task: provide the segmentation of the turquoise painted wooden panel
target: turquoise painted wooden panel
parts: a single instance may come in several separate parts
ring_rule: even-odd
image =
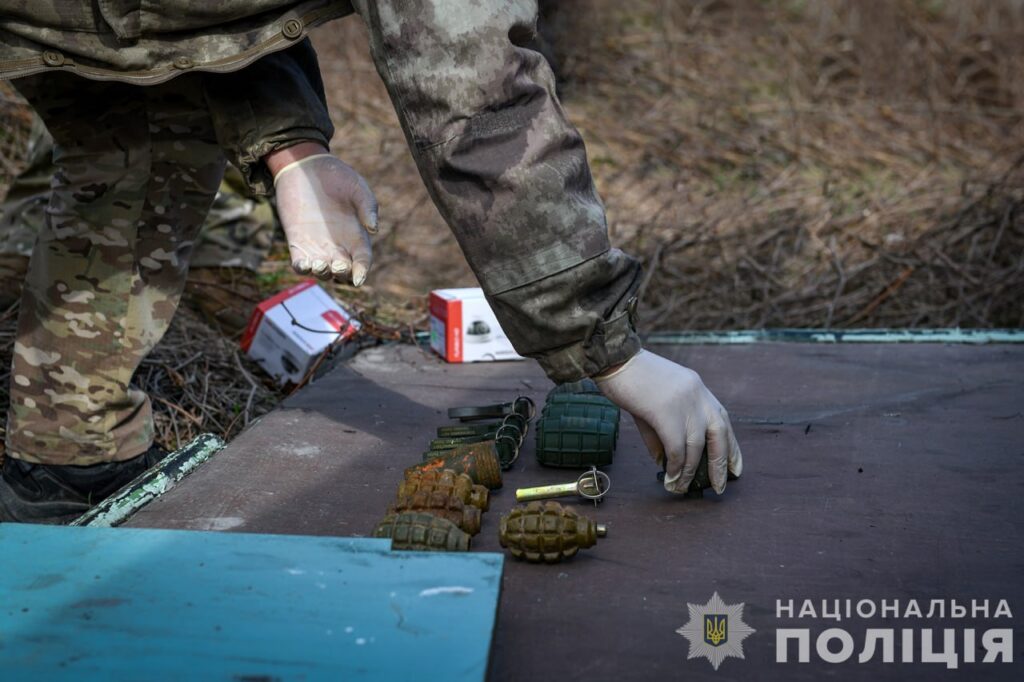
[[[501,582],[503,556],[489,553],[461,554],[390,552],[388,540],[244,534],[123,528],[55,527],[2,524],[0,530],[0,668],[2,680],[233,680],[438,680],[479,681],[485,677]]]

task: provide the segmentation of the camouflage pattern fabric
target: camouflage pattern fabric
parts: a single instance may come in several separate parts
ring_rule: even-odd
[[[229,166],[200,232],[191,260],[192,273],[197,268],[241,268],[256,271],[269,253],[273,241],[276,219],[272,206],[266,198],[250,198],[245,195],[247,189],[239,170]],[[0,307],[7,307],[20,298],[22,284],[36,239],[45,224],[45,210],[49,197],[50,181],[56,171],[52,161],[53,141],[41,120],[35,117],[29,142],[28,166],[17,177],[4,201],[0,203]]]
[[[272,246],[276,224],[276,216],[270,201],[266,197],[252,198],[245,196],[247,189],[240,172],[232,166],[228,166],[211,208],[201,228],[191,262],[191,268],[212,268],[229,267],[257,271],[269,253]]]
[[[291,47],[305,38],[310,28],[353,12],[349,0],[163,0],[154,3],[135,0],[107,0],[103,2],[70,2],[66,0],[5,0],[0,18],[0,78],[8,79],[43,73],[73,73],[81,77],[103,81],[114,80],[141,85],[154,85],[194,71],[221,73],[236,71],[271,53]]]
[[[536,1],[496,0],[468,3],[453,0],[355,0],[354,5],[368,26],[374,62],[388,89],[420,171],[433,200],[452,229],[506,333],[519,353],[536,359],[556,382],[577,380],[629,359],[641,347],[632,322],[641,270],[636,260],[610,247],[603,207],[593,184],[582,139],[567,119],[555,94],[554,78],[542,55],[525,47],[534,36],[537,16]]]
[[[149,89],[114,83],[90,83],[66,73],[17,80],[15,85],[42,117],[55,141],[54,162],[57,166],[43,228],[31,260],[21,305],[11,378],[11,406],[8,416],[8,455],[30,462],[83,465],[130,459],[151,446],[153,431],[149,398],[129,385],[134,369],[164,334],[178,304],[195,238],[220,184],[225,162],[205,102],[201,79],[187,76]]]

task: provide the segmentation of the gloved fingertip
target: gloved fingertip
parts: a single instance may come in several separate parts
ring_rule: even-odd
[[[739,478],[743,472],[743,460],[741,456],[737,456],[730,462],[728,467],[729,471],[729,474],[733,475],[735,478]]]
[[[689,486],[693,479],[693,475],[685,476],[681,472],[674,477],[670,474],[666,473],[664,480],[664,487],[667,491],[678,494],[682,494],[688,491]]]
[[[331,272],[336,275],[344,274],[348,272],[350,268],[350,266],[348,262],[341,260],[334,260],[331,265]]]
[[[378,220],[378,216],[376,212],[372,212],[368,217],[363,226],[369,234],[376,234],[379,229]]]
[[[305,259],[300,259],[292,262],[292,266],[294,271],[300,274],[307,274],[310,268],[309,265],[309,261]]]
[[[362,263],[356,263],[353,265],[352,280],[353,285],[357,287],[361,286],[365,281],[367,274],[367,269]]]

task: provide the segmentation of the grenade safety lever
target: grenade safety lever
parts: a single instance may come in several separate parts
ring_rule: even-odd
[[[516,501],[522,502],[572,496],[577,496],[593,501],[596,506],[610,490],[611,484],[609,476],[592,466],[590,470],[581,474],[575,482],[563,484],[516,489]]]

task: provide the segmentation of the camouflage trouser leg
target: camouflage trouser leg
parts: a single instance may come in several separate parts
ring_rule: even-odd
[[[199,235],[191,261],[191,267],[236,267],[256,271],[268,255],[274,238],[275,216],[268,199],[264,197],[254,199],[245,196],[245,182],[238,170],[229,166]],[[30,150],[29,165],[15,180],[8,194],[0,204],[0,279],[6,274],[3,270],[5,259],[13,261],[20,256],[26,258],[31,255],[37,236],[42,229],[49,192],[50,181],[55,171],[52,162],[53,140],[37,115],[33,120],[32,137],[28,144]],[[23,268],[19,275],[18,287],[24,274]]]
[[[56,74],[19,80],[14,83],[40,114],[54,138],[56,167],[45,224],[32,257],[22,299],[13,363],[7,445],[9,456],[33,462],[82,465],[128,459],[148,449],[153,439],[153,425],[148,397],[129,385],[138,364],[163,336],[178,304],[196,234],[211,203],[223,172],[224,160],[213,131],[199,77],[182,77],[163,85],[145,88],[113,83],[90,82],[72,75]]]
[[[632,327],[630,302],[639,283],[639,265],[634,259],[610,247],[602,204],[593,185],[582,138],[566,118],[555,93],[553,76],[542,55],[526,47],[534,35],[537,11],[536,0],[355,0],[354,4],[368,26],[373,59],[393,101],[427,189],[455,235],[508,336],[520,353],[536,358],[554,380],[574,380],[630,358],[640,347]]]

